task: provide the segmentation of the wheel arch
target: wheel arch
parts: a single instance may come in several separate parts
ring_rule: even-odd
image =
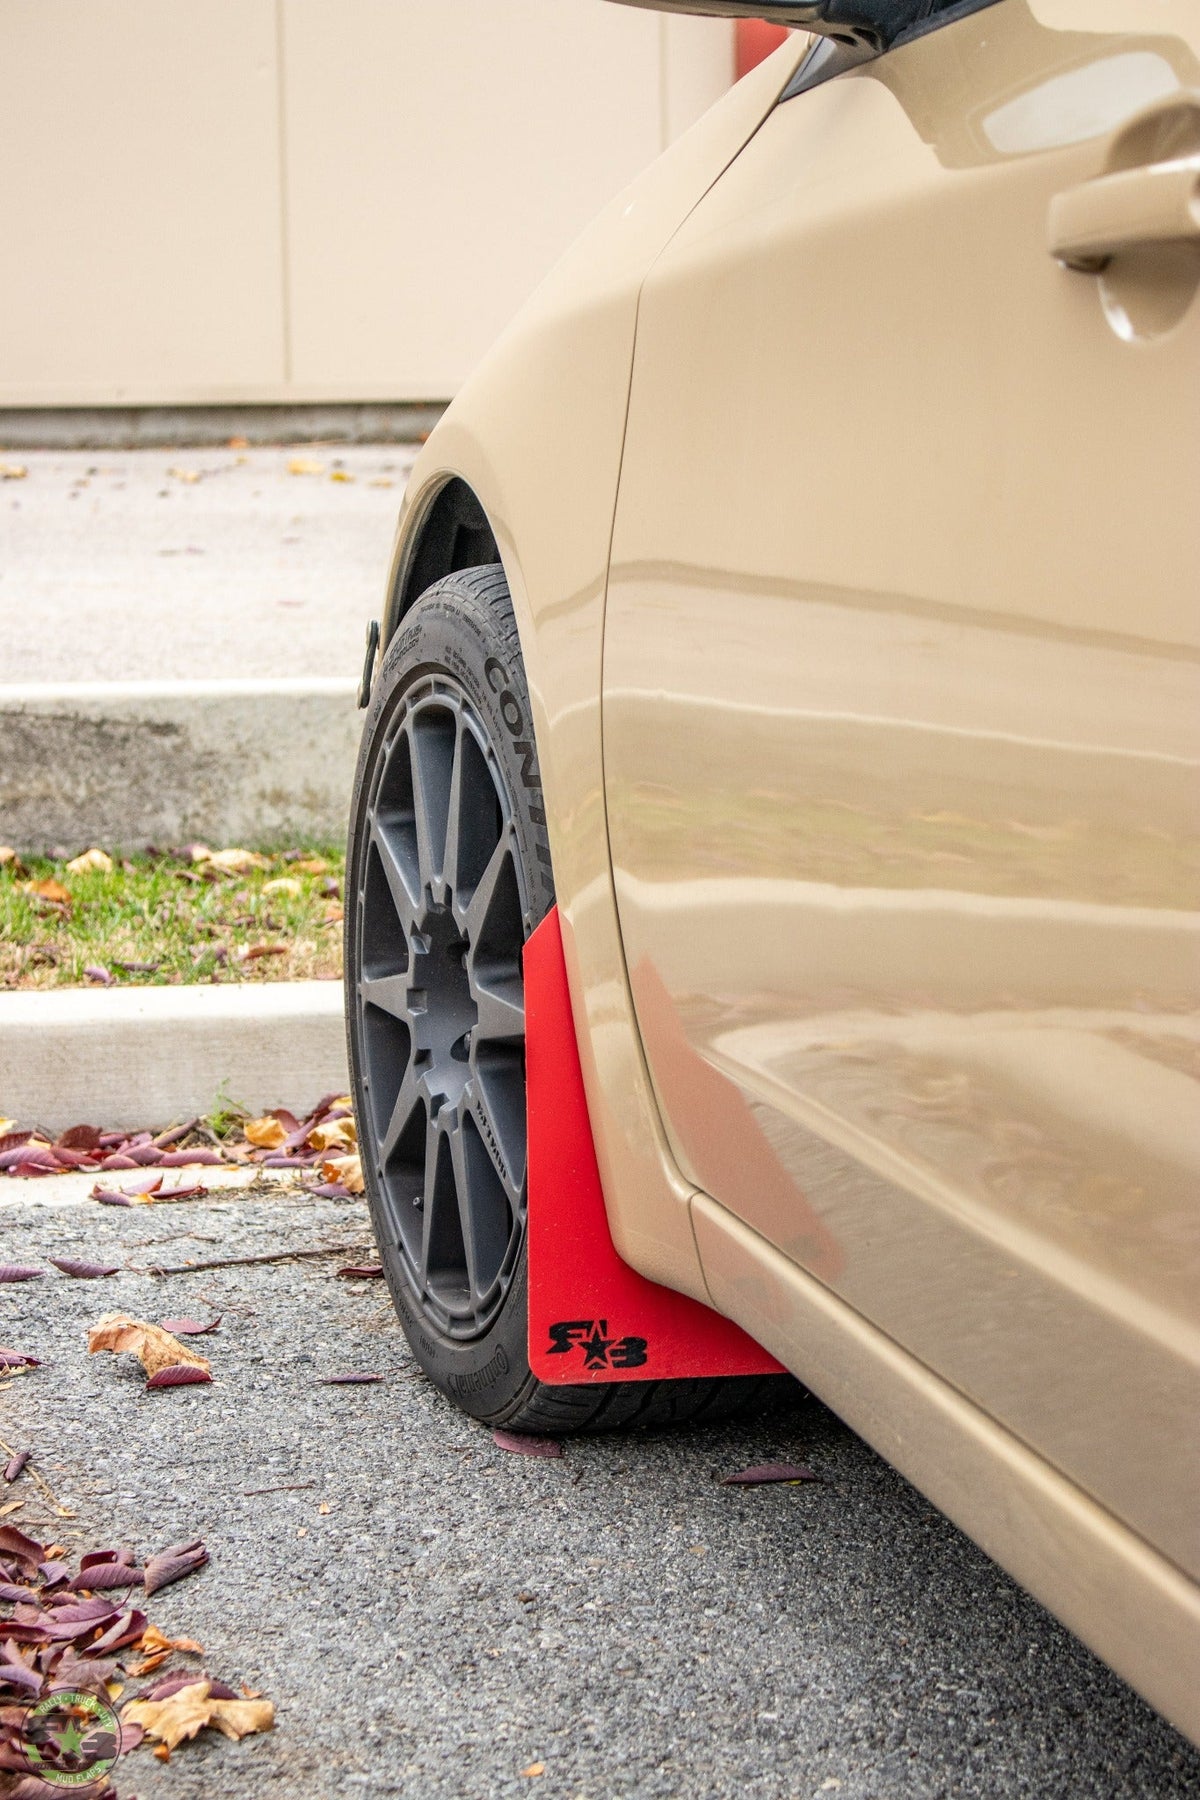
[[[470,484],[459,475],[447,474],[424,491],[406,532],[402,532],[395,556],[383,635],[386,642],[418,597],[437,580],[462,569],[486,563],[502,561],[493,528],[485,508]]]

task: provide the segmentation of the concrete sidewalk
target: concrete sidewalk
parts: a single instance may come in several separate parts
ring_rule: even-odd
[[[0,483],[0,616],[4,621],[3,683],[169,680],[359,675],[366,621],[380,611],[395,522],[416,447],[342,445],[227,450],[23,451],[0,459],[27,470],[26,477]],[[322,475],[289,475],[294,457],[324,466]]]

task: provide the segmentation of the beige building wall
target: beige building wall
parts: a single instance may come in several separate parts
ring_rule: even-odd
[[[0,407],[448,398],[527,293],[592,214],[724,90],[732,79],[733,33],[724,21],[671,19],[594,0],[63,0],[0,0]]]

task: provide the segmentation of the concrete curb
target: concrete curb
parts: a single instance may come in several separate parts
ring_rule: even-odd
[[[0,995],[0,1114],[57,1131],[80,1121],[112,1128],[160,1126],[210,1110],[219,1090],[257,1112],[281,1104],[304,1110],[325,1092],[344,1090],[347,1079],[342,987],[336,982],[309,981],[94,990],[70,989]]]
[[[435,426],[448,401],[426,402],[320,403],[123,407],[119,406],[0,408],[0,444],[9,449],[55,448],[62,449],[227,446],[231,438],[241,437],[253,445],[300,442],[397,443],[422,441]]]
[[[151,843],[170,845],[197,839],[217,844],[281,845],[298,840],[339,841],[344,838],[360,730],[354,679],[336,678],[13,685],[0,688],[0,841],[31,853],[81,849],[91,844],[128,849]]]

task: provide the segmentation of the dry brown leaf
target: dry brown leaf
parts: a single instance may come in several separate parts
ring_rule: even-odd
[[[0,868],[8,864],[8,863],[18,861],[18,854],[12,846],[0,844]]]
[[[528,1778],[537,1778],[544,1774],[545,1770],[545,1764],[541,1761],[532,1763],[524,1768],[520,1771],[521,1775]]]
[[[66,863],[66,869],[73,874],[80,874],[93,871],[108,873],[112,872],[114,862],[102,849],[91,847]]]
[[[249,1142],[258,1148],[279,1149],[286,1141],[288,1134],[285,1128],[277,1118],[268,1115],[263,1117],[247,1121],[244,1126],[244,1133]]]
[[[340,1183],[350,1194],[361,1194],[366,1190],[359,1153],[355,1153],[324,1159],[320,1166],[323,1181]]]
[[[291,864],[292,868],[302,873],[315,875],[327,873],[330,865],[327,859],[320,857],[313,857],[296,861]]]
[[[159,1326],[117,1313],[105,1315],[89,1329],[88,1348],[90,1354],[105,1350],[118,1354],[128,1352],[138,1357],[149,1377],[164,1369],[187,1366],[209,1371],[210,1362],[192,1351]]]
[[[275,1721],[275,1709],[268,1699],[214,1699],[210,1694],[211,1681],[204,1678],[190,1683],[163,1699],[133,1699],[121,1708],[122,1721],[140,1725],[148,1737],[157,1737],[169,1752],[210,1724],[236,1741],[255,1732],[270,1732]]]
[[[23,891],[37,898],[49,901],[53,904],[71,906],[71,894],[64,886],[50,877],[37,881],[23,883]]]
[[[287,465],[287,472],[292,475],[302,476],[307,475],[320,475],[325,473],[325,465],[317,459],[301,455],[296,455],[289,458]]]
[[[302,894],[302,884],[293,877],[275,877],[263,884],[262,893],[267,894],[285,894],[295,896]]]
[[[311,1148],[322,1151],[352,1149],[357,1147],[356,1125],[352,1116],[315,1125],[309,1132],[306,1141]]]

